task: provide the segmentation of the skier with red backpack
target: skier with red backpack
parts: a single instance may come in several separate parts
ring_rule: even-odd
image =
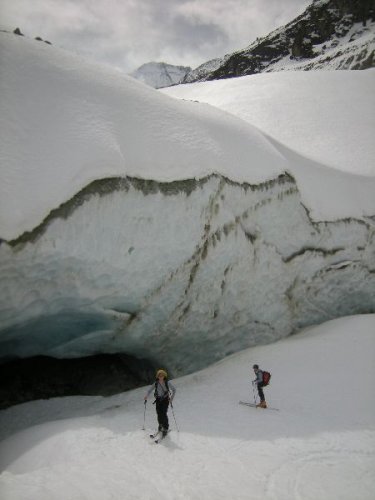
[[[254,372],[257,378],[253,380],[253,384],[258,386],[257,387],[260,400],[260,403],[255,406],[258,408],[267,408],[267,406],[264,395],[263,388],[268,385],[271,375],[270,373],[264,370],[260,370],[258,364],[254,364],[253,367]]]

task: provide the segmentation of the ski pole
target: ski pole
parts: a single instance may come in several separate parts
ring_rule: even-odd
[[[170,403],[170,407],[171,405],[172,412],[174,419],[177,431],[178,433],[179,431],[179,430],[175,416],[173,406],[171,401]]]
[[[255,388],[255,384],[253,380],[252,385],[253,389],[254,403],[256,406],[256,399]]]
[[[144,414],[143,425],[142,430],[145,430],[145,426],[146,410],[147,400],[145,400],[144,403]]]

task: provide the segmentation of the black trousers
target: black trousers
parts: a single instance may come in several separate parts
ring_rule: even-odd
[[[262,381],[261,383],[258,383],[257,385],[259,397],[261,402],[266,400],[265,399],[263,389],[264,385]]]
[[[162,427],[163,428],[167,430],[169,429],[169,422],[167,414],[168,409],[169,405],[169,401],[168,397],[163,399],[156,399],[156,409],[158,421],[159,426],[158,427],[160,431]]]

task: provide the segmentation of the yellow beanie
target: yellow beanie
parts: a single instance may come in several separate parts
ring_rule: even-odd
[[[165,370],[161,369],[159,369],[156,374],[156,378],[158,378],[161,374],[166,380],[167,376],[167,372]]]

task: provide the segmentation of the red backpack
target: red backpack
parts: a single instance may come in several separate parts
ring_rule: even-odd
[[[266,371],[263,371],[263,385],[265,386],[269,385],[270,380],[271,376],[270,372]]]

